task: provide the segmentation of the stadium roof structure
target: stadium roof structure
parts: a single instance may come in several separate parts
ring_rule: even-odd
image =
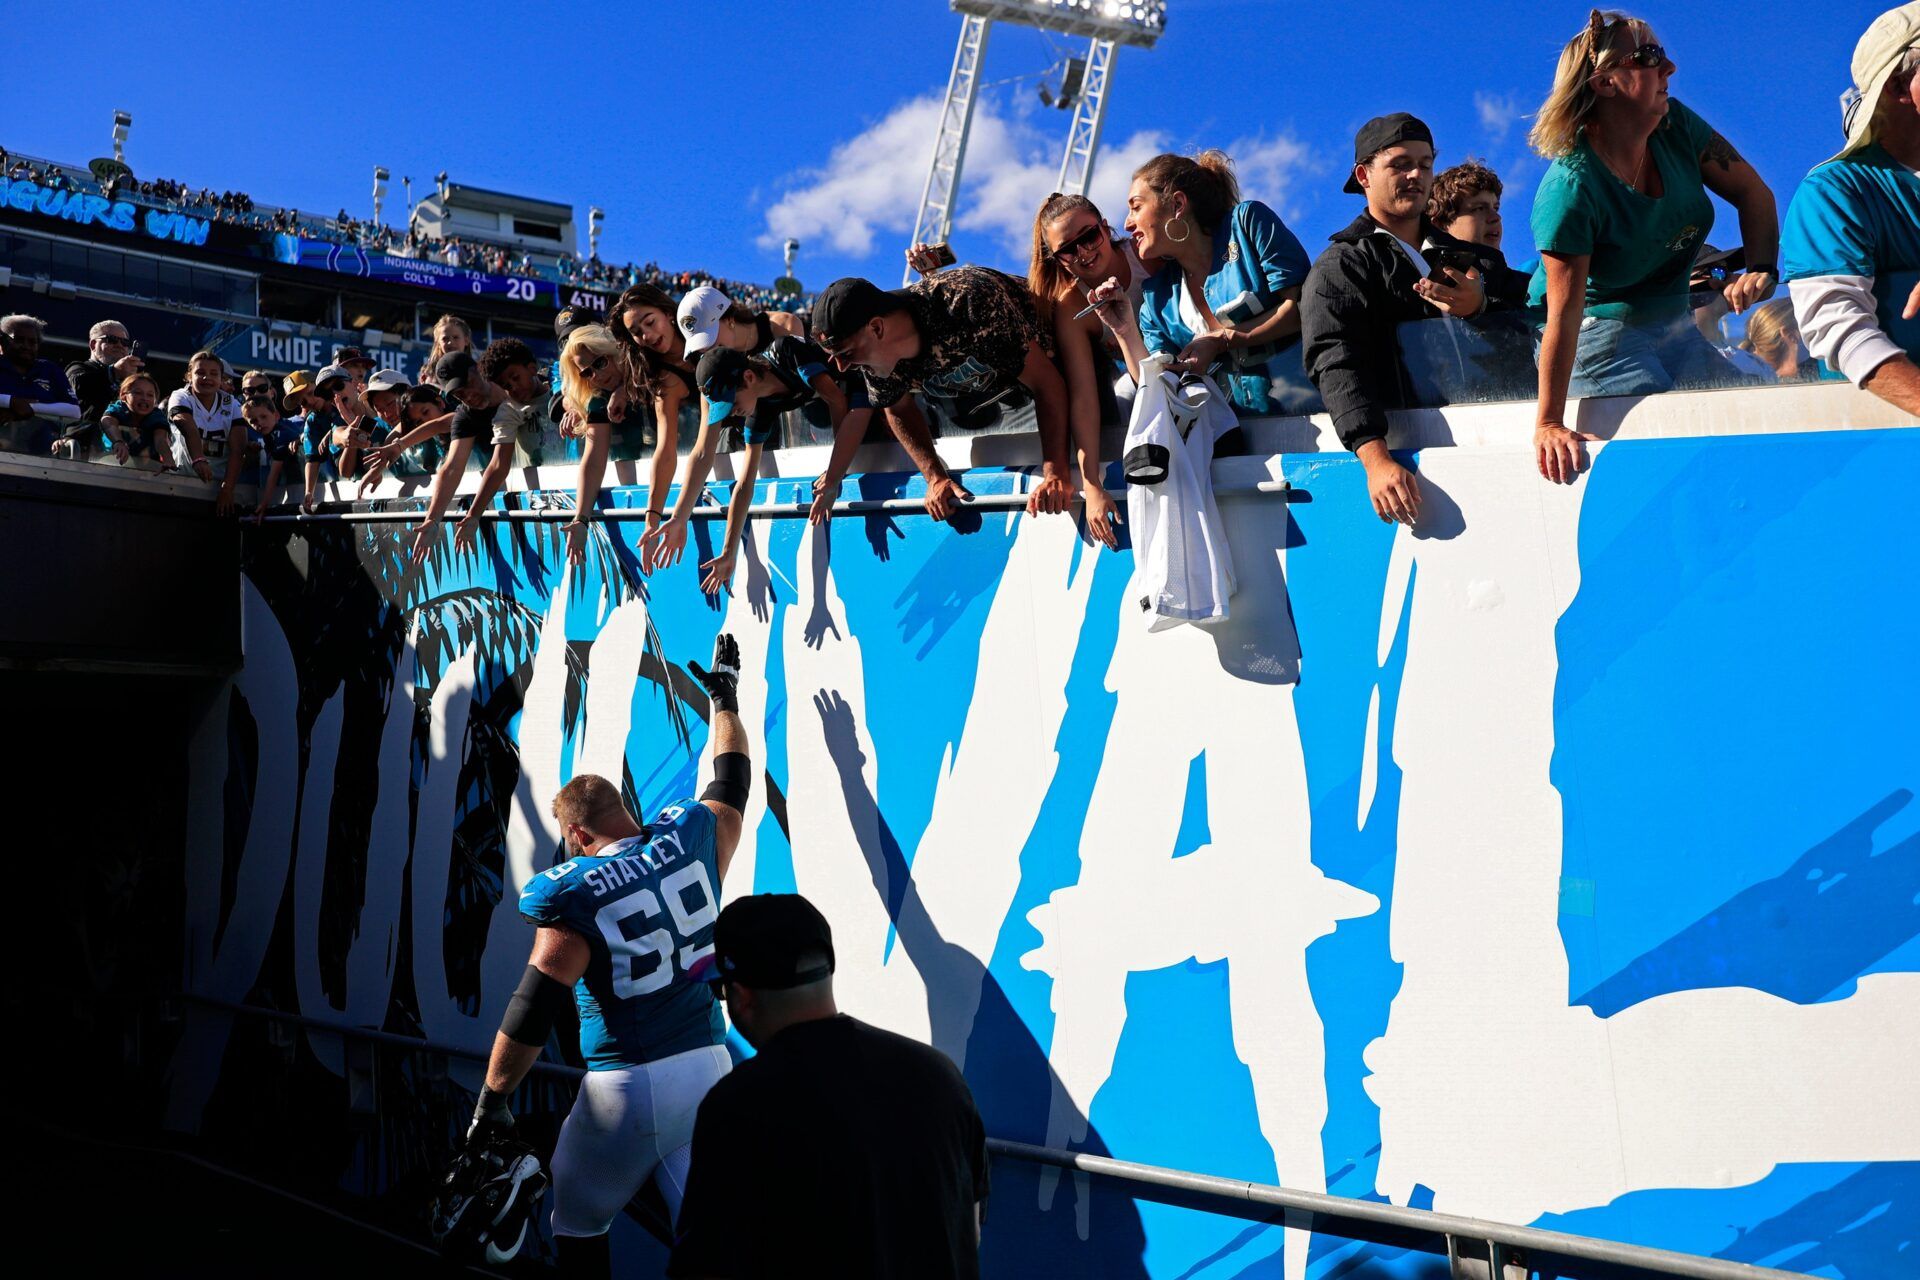
[[[1052,32],[1141,47],[1151,47],[1164,31],[1166,0],[952,0],[953,11],[994,21],[1006,21]]]
[[[1113,61],[1120,44],[1150,49],[1165,30],[1166,0],[950,0],[950,7],[964,19],[934,143],[928,175],[910,243],[945,243],[951,233],[955,204],[989,30],[996,20],[1091,40],[1085,59],[1076,59],[1067,79],[1076,82],[1060,106],[1072,105],[1073,113],[1056,190],[1084,195],[1100,139]]]

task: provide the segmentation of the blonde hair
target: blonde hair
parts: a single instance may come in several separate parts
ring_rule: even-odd
[[[1756,355],[1771,367],[1777,367],[1783,356],[1801,341],[1790,298],[1781,296],[1756,308],[1748,319],[1744,338],[1739,347]]]
[[[1240,193],[1231,158],[1222,150],[1207,149],[1192,157],[1169,153],[1157,155],[1136,170],[1132,178],[1143,182],[1164,200],[1176,191],[1187,196],[1188,214],[1199,231],[1208,234],[1240,203]]]
[[[473,352],[475,346],[471,328],[466,321],[452,313],[443,313],[432,325],[432,345],[424,367],[429,376],[441,357],[446,353],[442,332],[443,328],[450,326],[457,329],[467,337],[467,351]],[[475,358],[479,358],[476,351]]]
[[[1039,208],[1034,220],[1028,282],[1042,322],[1050,322],[1053,303],[1069,294],[1071,276],[1053,257],[1047,246],[1045,230],[1055,222],[1076,211],[1084,211],[1102,221],[1100,210],[1083,194],[1052,192]]]
[[[1616,66],[1626,56],[1615,47],[1614,34],[1624,25],[1636,44],[1653,43],[1652,30],[1645,21],[1620,11],[1593,9],[1586,27],[1566,44],[1560,57],[1552,88],[1538,112],[1527,139],[1537,154],[1552,160],[1566,155],[1573,149],[1599,99],[1592,86],[1593,79]]]
[[[588,325],[575,330],[568,336],[560,361],[563,402],[565,409],[585,417],[589,403],[597,391],[583,371],[584,365],[593,358],[605,356],[625,367],[626,351],[624,346],[606,326]]]
[[[577,825],[599,834],[605,831],[615,816],[625,812],[619,789],[603,776],[582,773],[566,783],[556,794],[551,806],[552,817],[564,825]]]

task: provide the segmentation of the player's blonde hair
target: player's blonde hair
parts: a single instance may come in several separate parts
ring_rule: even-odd
[[[606,830],[617,816],[625,812],[619,788],[604,777],[582,773],[566,783],[555,796],[551,808],[553,817],[564,826],[576,825],[597,833]]]

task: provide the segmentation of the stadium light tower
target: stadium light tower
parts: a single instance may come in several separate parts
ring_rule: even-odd
[[[910,243],[947,241],[951,233],[952,219],[990,25],[996,20],[1091,40],[1057,187],[1064,192],[1084,193],[1098,146],[1115,52],[1121,43],[1150,49],[1164,31],[1166,0],[950,0],[951,8],[964,19],[936,135],[928,175]]]

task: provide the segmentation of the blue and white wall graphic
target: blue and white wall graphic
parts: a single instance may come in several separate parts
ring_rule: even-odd
[[[600,524],[583,570],[542,525],[493,525],[476,559],[439,551],[421,573],[404,570],[404,524],[249,535],[245,669],[200,729],[195,750],[188,970],[200,994],[240,1001],[265,988],[305,1015],[484,1048],[524,964],[530,936],[511,889],[555,860],[552,793],[582,769],[620,779],[646,810],[702,786],[705,703],[676,667],[728,628],[743,648],[742,710],[763,768],[724,894],[800,889],[833,921],[844,1009],[941,1047],[963,1066],[995,1135],[1311,1190],[1559,1228],[1856,1280],[1920,1273],[1920,531],[1887,480],[1920,472],[1920,429],[1618,440],[1572,488],[1541,483],[1523,444],[1426,450],[1419,462],[1428,511],[1418,533],[1377,521],[1351,458],[1299,453],[1220,464],[1291,481],[1297,494],[1224,501],[1241,590],[1226,626],[1148,634],[1129,597],[1132,554],[1094,553],[1065,519],[978,512],[956,530],[916,517],[754,522],[731,597],[704,597],[695,576],[720,529],[702,522],[680,567],[643,579],[624,524]],[[1103,1188],[1001,1165],[985,1238],[988,1275],[1322,1278],[1433,1275],[1418,1255],[1131,1201]],[[224,1018],[192,1019],[169,1100],[174,1125],[194,1129],[223,1087]],[[868,475],[858,497],[908,493],[902,476]],[[341,1073],[342,1042],[315,1033],[307,1050]],[[654,1247],[623,1223],[618,1248],[634,1259]]]

